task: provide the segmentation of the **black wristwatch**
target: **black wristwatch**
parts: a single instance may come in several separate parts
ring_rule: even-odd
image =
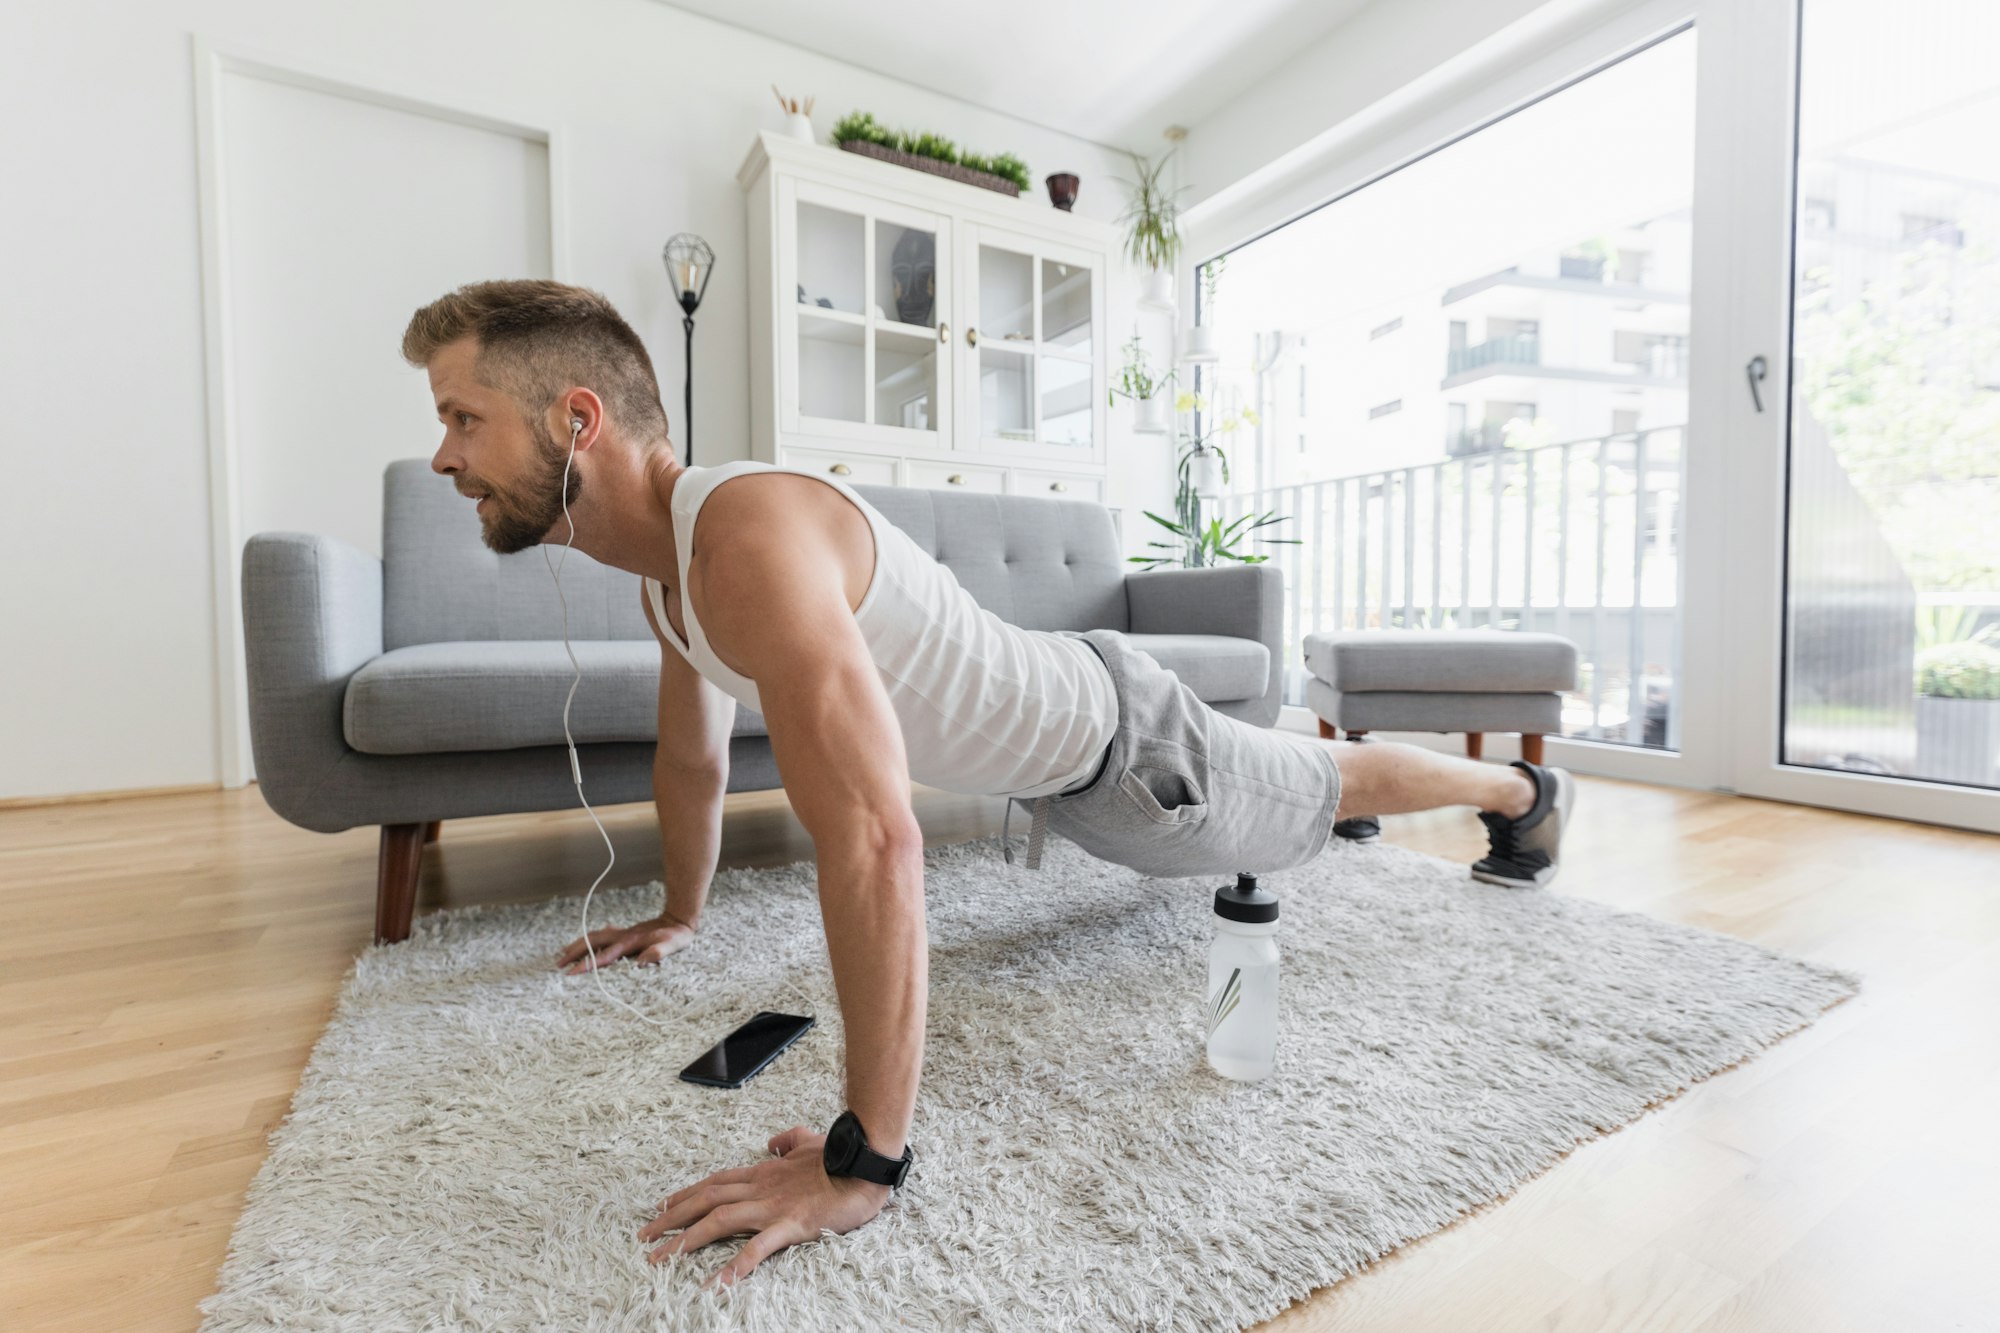
[[[901,1158],[889,1158],[868,1148],[864,1131],[858,1116],[850,1109],[843,1112],[829,1130],[823,1148],[823,1164],[828,1177],[852,1177],[895,1188],[901,1185],[912,1161],[911,1147],[906,1143]]]

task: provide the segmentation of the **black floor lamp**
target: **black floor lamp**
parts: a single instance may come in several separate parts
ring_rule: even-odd
[[[683,435],[686,466],[692,464],[692,342],[695,313],[702,300],[714,264],[714,253],[706,241],[690,232],[673,236],[664,248],[663,260],[676,289],[677,299],[684,313],[683,323],[686,349]]]

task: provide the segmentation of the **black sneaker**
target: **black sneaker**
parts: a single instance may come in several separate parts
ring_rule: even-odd
[[[1516,819],[1494,812],[1480,812],[1479,817],[1488,829],[1491,853],[1471,867],[1471,878],[1482,882],[1509,887],[1529,888],[1545,885],[1555,877],[1561,837],[1575,798],[1575,780],[1564,770],[1516,760],[1512,766],[1521,769],[1537,784],[1536,802],[1526,814]]]
[[[1359,843],[1367,843],[1380,840],[1380,828],[1379,821],[1372,817],[1357,817],[1348,819],[1337,820],[1333,826],[1333,833],[1343,839]]]

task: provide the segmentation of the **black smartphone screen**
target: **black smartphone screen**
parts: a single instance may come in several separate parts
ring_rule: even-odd
[[[732,1088],[741,1086],[760,1071],[779,1053],[813,1026],[815,1019],[762,1010],[688,1065],[679,1075],[683,1080],[713,1086]]]

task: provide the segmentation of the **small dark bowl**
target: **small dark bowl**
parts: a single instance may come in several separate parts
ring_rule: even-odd
[[[1070,211],[1077,197],[1080,182],[1078,176],[1073,173],[1064,172],[1052,174],[1045,179],[1052,203],[1056,208],[1065,211]]]

